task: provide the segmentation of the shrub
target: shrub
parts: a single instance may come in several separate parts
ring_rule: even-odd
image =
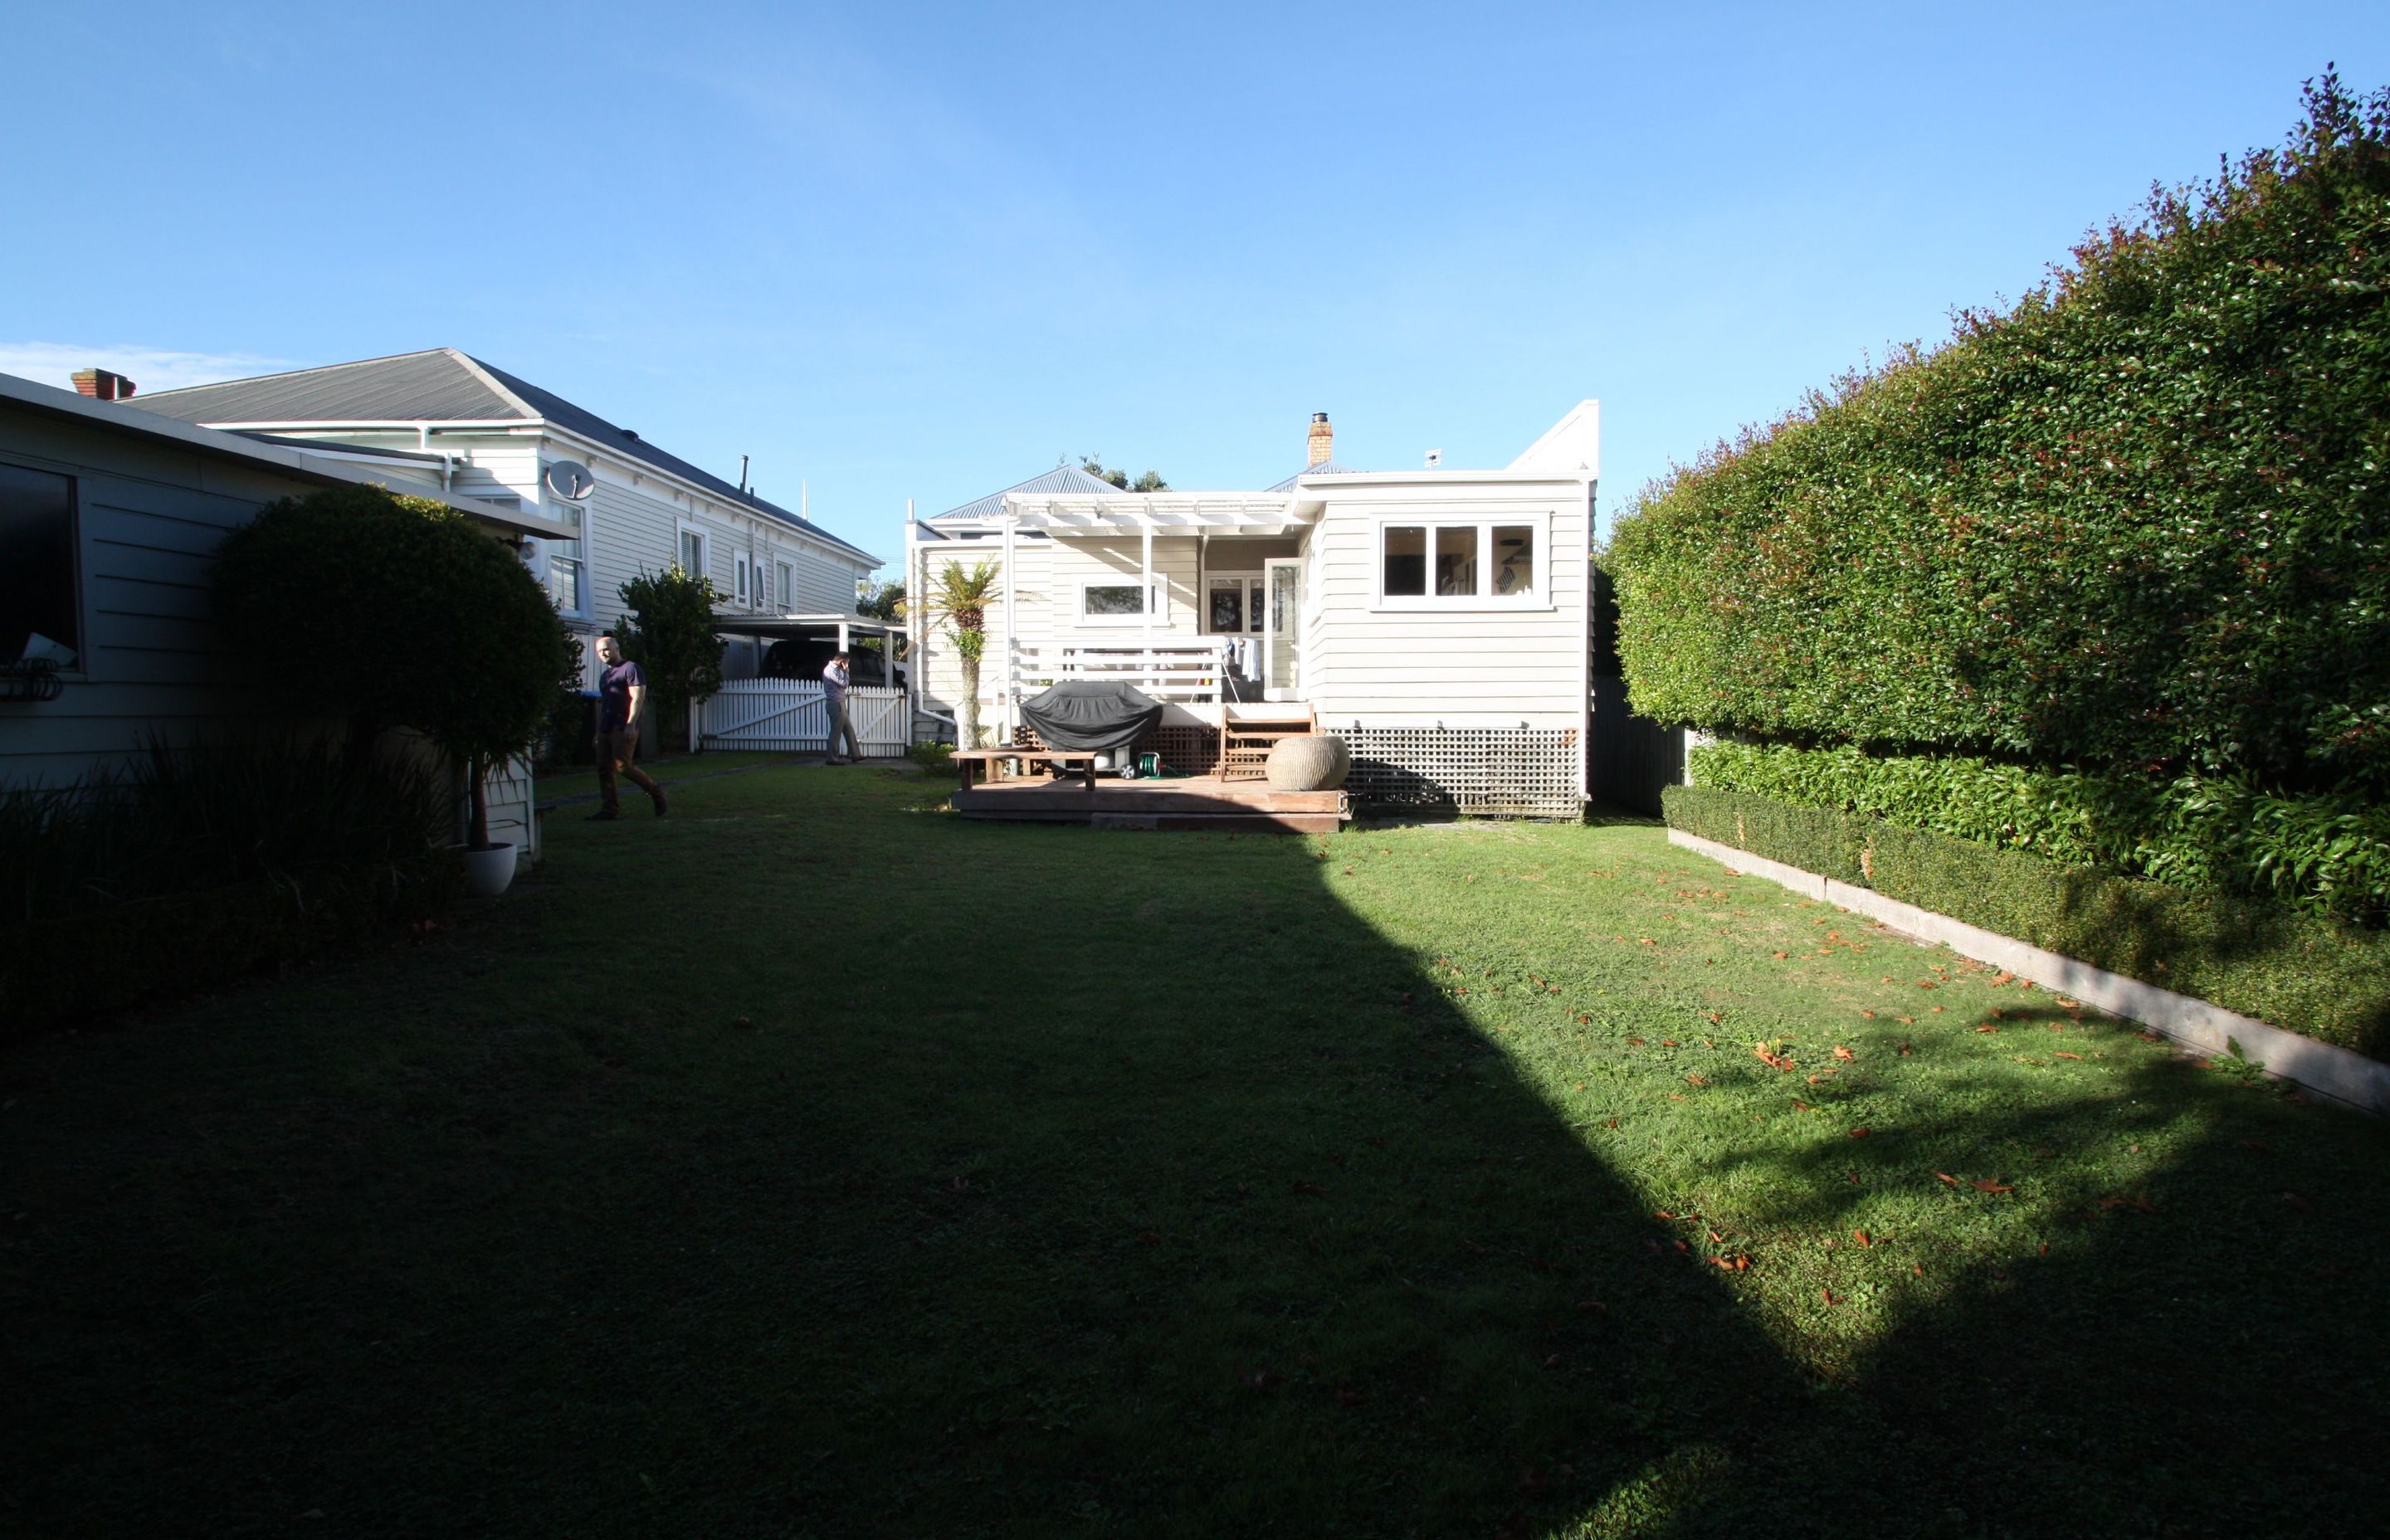
[[[263,962],[288,961],[399,922],[444,912],[460,892],[457,863],[442,850],[451,805],[438,776],[418,762],[394,756],[351,755],[333,743],[243,745],[176,752],[154,740],[134,767],[62,790],[0,798],[0,1027],[18,1031],[238,979]]]
[[[2128,878],[2100,867],[2060,864],[2039,854],[1894,825],[1858,815],[1790,806],[1752,793],[1707,787],[1671,787],[1663,795],[1670,826],[1802,869],[1874,890],[1899,901],[2370,1055],[2390,1060],[2390,933],[2357,929],[2270,904]]]
[[[2380,926],[2390,912],[2390,811],[2345,794],[2269,795],[2242,781],[2150,777],[2039,770],[1966,756],[1877,756],[1847,745],[1827,748],[1719,742],[1693,749],[1688,764],[1697,783],[1807,807],[1850,812],[2004,848],[2028,850],[2062,863],[2102,866],[2175,884],[2268,898],[2355,923]]]
[[[721,661],[726,645],[715,630],[714,604],[723,597],[706,577],[690,575],[676,564],[659,573],[643,573],[620,586],[619,593],[632,612],[619,620],[615,634],[626,658],[639,663],[649,688],[655,693],[660,728],[685,720],[687,705],[717,693],[722,686]]]
[[[917,764],[932,773],[953,773],[955,745],[942,742],[920,742],[911,745],[908,751],[909,757]]]
[[[356,752],[389,725],[417,729],[466,770],[472,846],[488,846],[485,776],[491,766],[531,748],[571,660],[571,639],[539,584],[513,553],[461,514],[425,499],[397,497],[375,487],[343,487],[272,504],[221,547],[215,582],[218,611],[229,636],[252,659],[271,688],[298,711],[348,713]]]
[[[1969,313],[1947,345],[1841,379],[1782,421],[1718,450],[1643,494],[1623,516],[1606,561],[1622,592],[1621,659],[1638,712],[1706,727],[1891,750],[1955,751],[2290,793],[2341,789],[2379,803],[2390,783],[2390,92],[2354,99],[2330,75],[2307,92],[2306,117],[2285,149],[2254,153],[2210,184],[2154,196],[2139,223],[2092,235],[2049,283],[2005,314]]]

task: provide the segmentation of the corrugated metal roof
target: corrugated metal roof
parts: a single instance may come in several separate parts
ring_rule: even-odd
[[[1101,495],[1118,493],[1121,489],[1073,466],[1065,465],[933,517],[931,523],[991,519],[1000,512],[1004,498],[1010,494],[1071,494]]]
[[[440,349],[139,396],[126,405],[190,422],[209,424],[387,421],[540,419],[593,440],[867,558],[870,554],[788,509],[759,498],[558,395],[454,349]]]
[[[1309,467],[1264,490],[1272,493],[1291,493],[1301,477],[1309,475],[1358,473],[1358,468],[1340,464],[1332,460]]]
[[[305,421],[464,420],[519,418],[539,415],[520,401],[510,400],[456,349],[434,350],[152,393],[135,398],[129,405],[195,423],[286,423]]]

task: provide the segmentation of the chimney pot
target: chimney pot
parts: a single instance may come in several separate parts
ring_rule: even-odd
[[[1332,458],[1332,429],[1326,412],[1315,412],[1313,416],[1309,430],[1307,468],[1326,464]]]
[[[132,399],[138,387],[127,378],[108,370],[97,368],[86,368],[74,372],[71,378],[79,393],[96,400],[109,402]]]

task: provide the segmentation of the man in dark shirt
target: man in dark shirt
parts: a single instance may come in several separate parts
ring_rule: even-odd
[[[836,653],[822,674],[824,695],[829,727],[826,764],[836,765],[858,762],[862,756],[848,710],[847,693],[850,687],[850,654]],[[842,738],[847,756],[840,757]]]
[[[664,790],[633,763],[640,733],[641,712],[647,692],[643,672],[638,664],[623,660],[617,639],[610,634],[599,636],[596,647],[603,668],[599,682],[600,699],[595,737],[601,810],[592,817],[608,821],[621,816],[617,776],[625,776],[650,794],[657,817],[666,815],[668,804]]]

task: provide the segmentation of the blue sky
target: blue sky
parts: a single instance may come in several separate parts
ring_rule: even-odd
[[[117,363],[147,387],[452,344],[539,382],[729,476],[748,453],[759,485],[880,554],[896,555],[906,497],[931,514],[1087,451],[1187,488],[1266,485],[1300,465],[1309,412],[1331,412],[1340,460],[1365,466],[1503,464],[1583,396],[1604,401],[1604,505],[1890,343],[1944,336],[1951,309],[2021,292],[2086,229],[2289,129],[2300,83],[2333,59],[2358,90],[2390,82],[2390,6],[48,6],[0,22],[13,62],[0,116],[9,189],[0,231],[0,369],[60,381],[77,362]]]

